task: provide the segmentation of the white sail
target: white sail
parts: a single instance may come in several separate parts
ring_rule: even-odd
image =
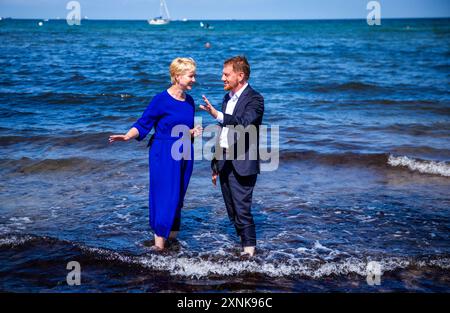
[[[164,0],[161,0],[160,3],[160,7],[161,9],[164,5],[165,12],[167,17],[167,20],[170,20],[170,16],[167,5],[166,4]]]

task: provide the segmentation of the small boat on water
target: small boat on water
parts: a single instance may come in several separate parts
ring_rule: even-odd
[[[148,20],[148,23],[151,25],[165,25],[170,23],[170,17],[168,9],[166,4],[164,0],[160,0],[160,16]],[[165,12],[165,19],[163,16],[163,12]]]
[[[200,22],[200,27],[206,29],[210,29],[210,30],[214,29],[214,27],[207,23]]]

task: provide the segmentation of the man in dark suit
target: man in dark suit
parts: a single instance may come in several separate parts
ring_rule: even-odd
[[[221,129],[219,139],[216,145],[215,156],[212,162],[212,175],[213,183],[216,183],[217,175],[219,176],[222,193],[230,220],[234,225],[237,233],[240,237],[243,249],[242,255],[253,256],[255,252],[256,242],[256,234],[255,225],[251,211],[252,197],[253,191],[260,169],[259,144],[259,126],[261,125],[264,111],[264,98],[248,84],[250,73],[250,66],[246,58],[242,56],[236,56],[225,61],[222,76],[225,90],[230,91],[224,97],[222,104],[222,111],[216,110],[204,95],[205,106],[200,104],[200,108],[206,111],[219,122]]]

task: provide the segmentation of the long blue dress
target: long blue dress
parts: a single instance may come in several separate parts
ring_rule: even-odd
[[[186,95],[186,101],[180,101],[172,97],[166,90],[154,97],[142,115],[133,125],[139,132],[138,141],[142,141],[154,126],[155,128],[154,138],[149,153],[149,174],[150,178],[149,195],[149,214],[150,226],[157,235],[167,239],[171,231],[178,231],[180,226],[181,210],[193,168],[193,148],[191,139],[189,134],[183,133],[175,134],[173,138],[171,133],[174,126],[181,125],[187,130],[194,127],[195,102],[190,95]],[[176,151],[185,153],[185,157],[173,157],[172,146]],[[186,138],[180,142],[181,137]]]

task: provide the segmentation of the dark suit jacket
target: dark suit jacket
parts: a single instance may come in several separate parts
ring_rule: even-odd
[[[249,85],[248,85],[242,93],[235,107],[233,114],[225,114],[227,103],[230,98],[228,92],[224,97],[222,104],[222,111],[224,115],[224,120],[220,127],[229,126],[233,127],[240,126],[240,131],[234,132],[229,131],[228,136],[228,142],[234,142],[233,146],[229,150],[234,151],[234,156],[232,163],[237,173],[241,176],[246,176],[260,173],[259,138],[259,128],[262,123],[264,108],[264,98]],[[215,148],[215,156],[211,164],[212,169],[217,172],[221,171],[225,162],[222,149],[217,141]],[[256,131],[256,138],[251,138],[250,134],[245,132],[245,128],[251,125]],[[244,147],[243,151],[240,147]]]

